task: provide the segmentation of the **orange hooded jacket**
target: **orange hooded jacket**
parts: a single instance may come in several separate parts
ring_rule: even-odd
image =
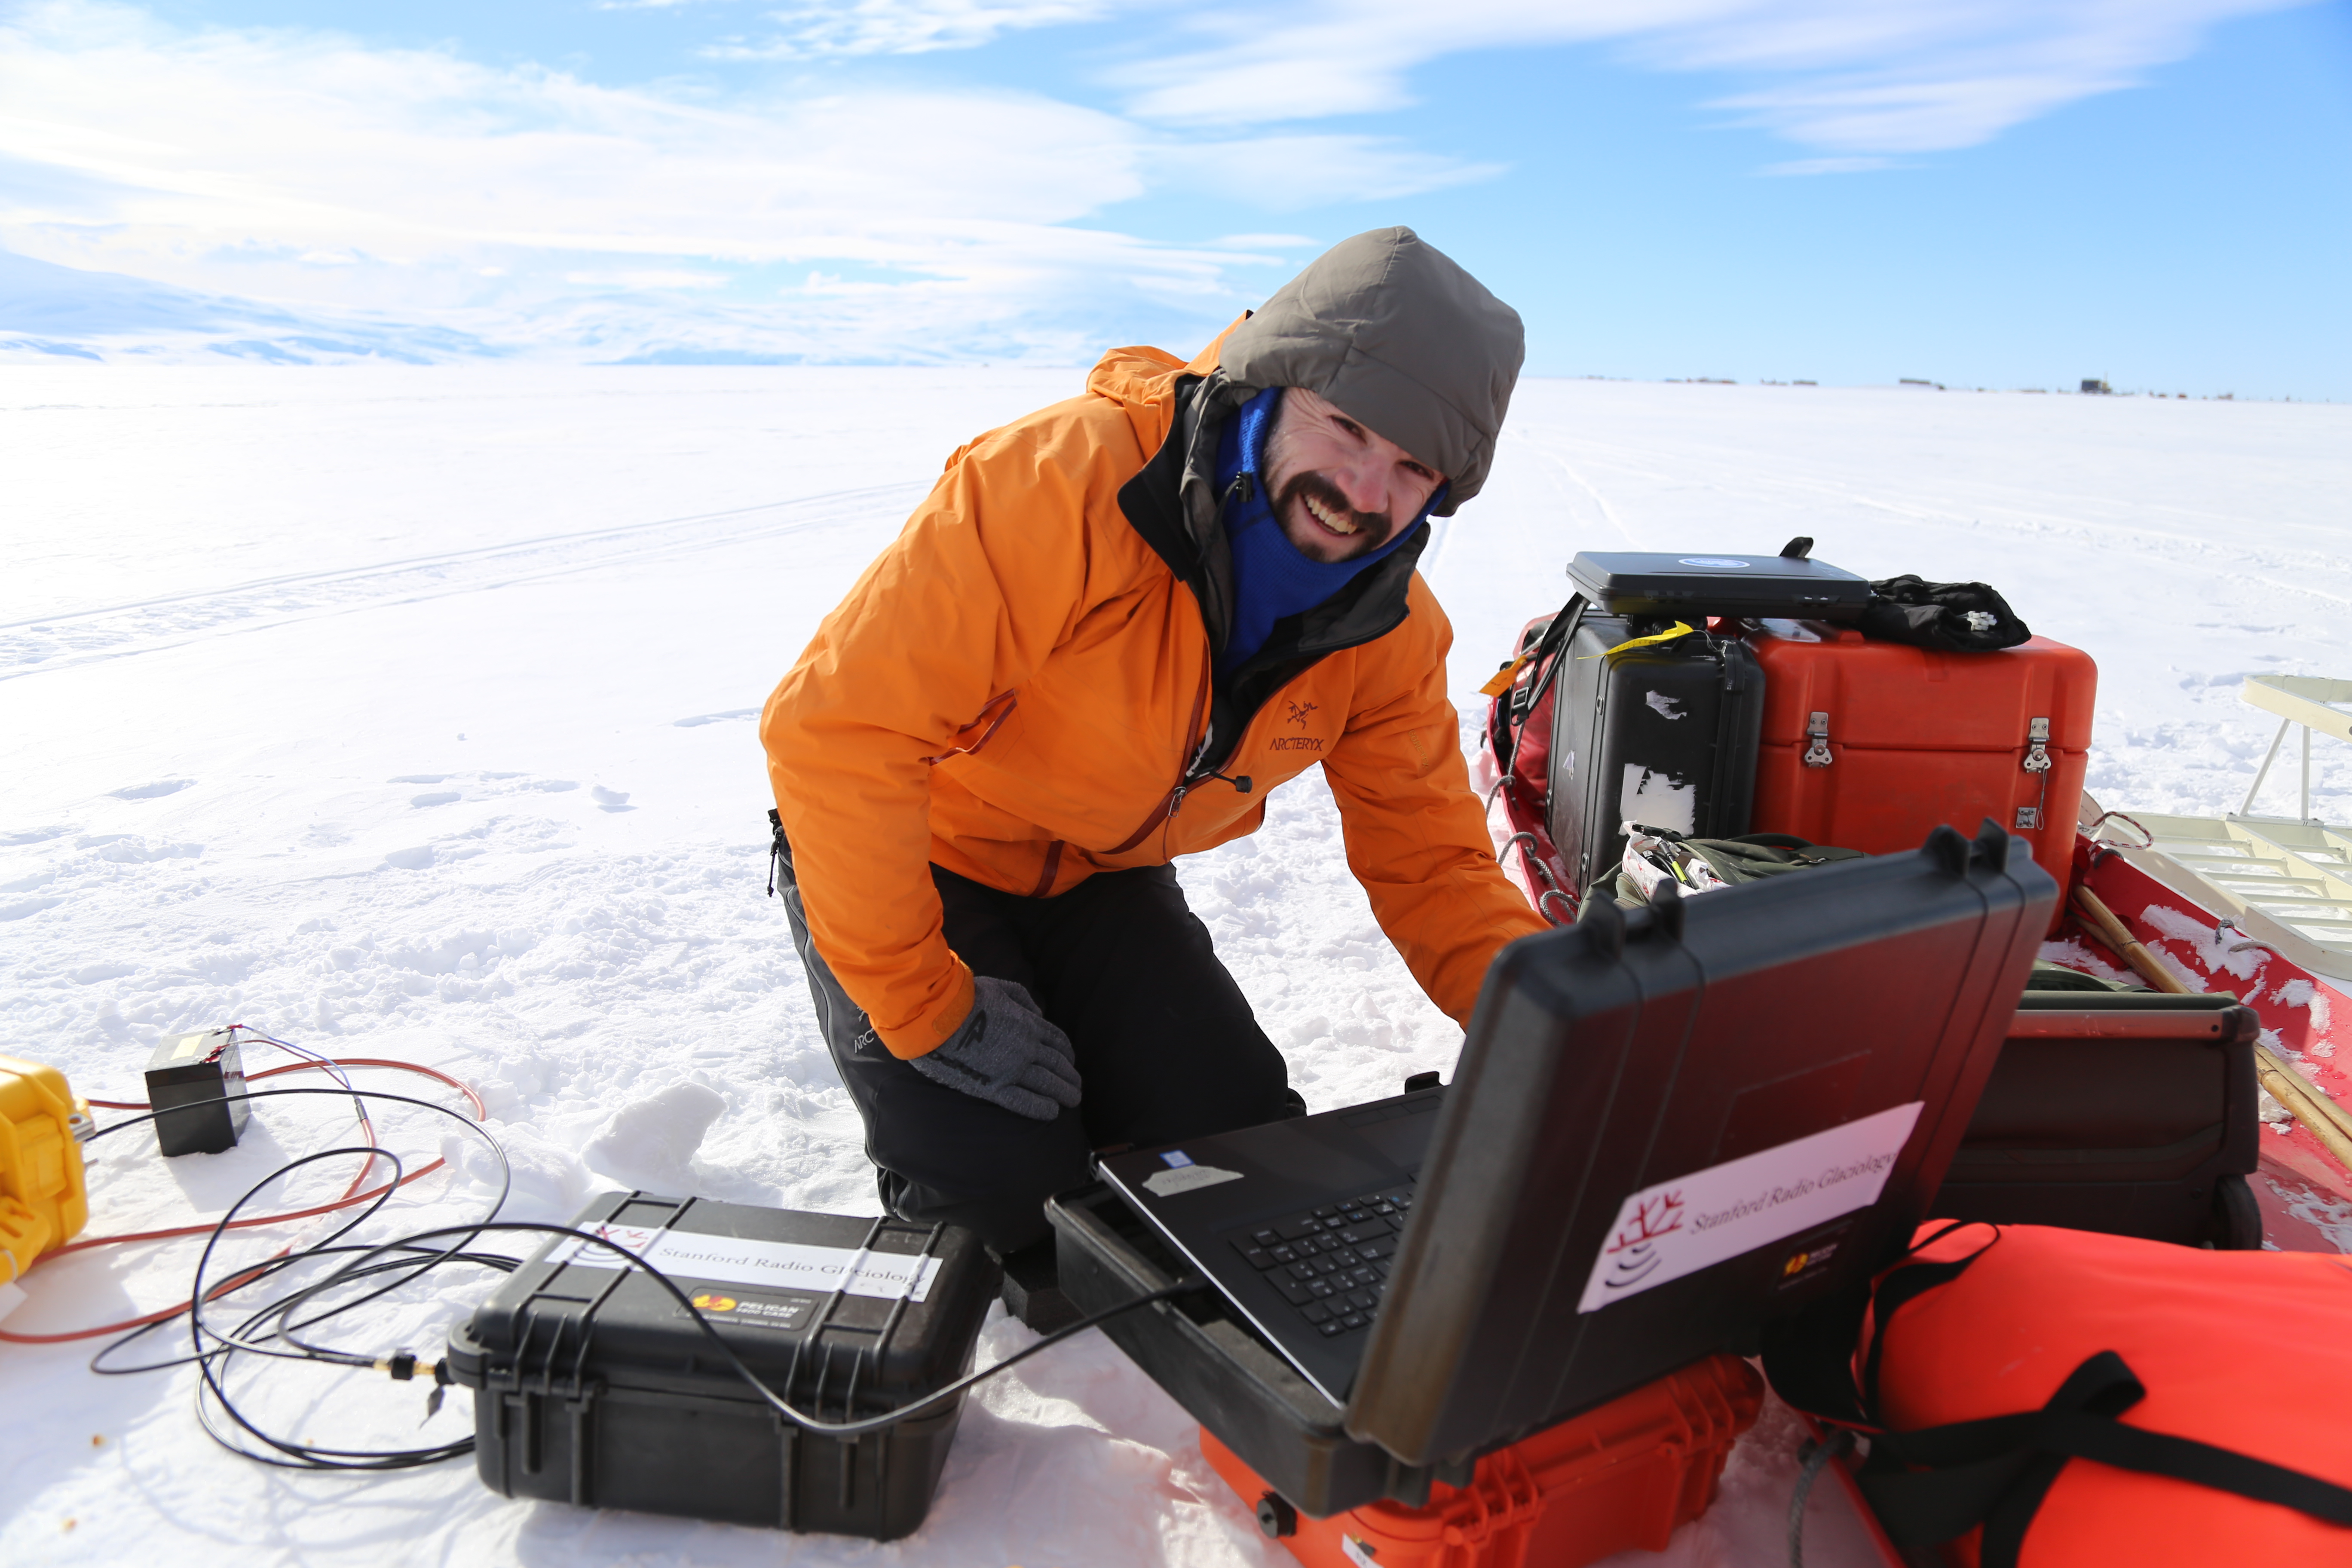
[[[814,944],[895,1056],[919,1057],[951,1037],[971,1008],[971,973],[947,944],[929,863],[1015,895],[1066,892],[1097,870],[1158,865],[1255,831],[1273,787],[1320,763],[1339,805],[1349,868],[1424,992],[1465,1025],[1490,961],[1504,942],[1547,927],[1500,873],[1467,773],[1444,672],[1452,630],[1426,584],[1412,574],[1392,630],[1299,664],[1254,711],[1218,719],[1239,736],[1219,757],[1201,757],[1213,704],[1211,640],[1197,592],[1129,521],[1119,493],[1169,442],[1184,390],[1217,369],[1218,343],[1188,365],[1148,347],[1110,351],[1089,374],[1086,393],[984,435],[953,453],[933,491],[830,616],[765,706],[761,733]],[[1418,555],[1412,540],[1390,559]]]

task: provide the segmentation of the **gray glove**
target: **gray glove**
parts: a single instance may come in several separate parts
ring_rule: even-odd
[[[1074,1047],[1065,1033],[1044,1016],[1024,985],[993,977],[975,974],[973,1010],[950,1040],[926,1055],[909,1058],[909,1065],[931,1080],[1029,1119],[1051,1121],[1058,1114],[1057,1107],[1075,1108],[1081,1100],[1081,1081],[1075,1065]]]

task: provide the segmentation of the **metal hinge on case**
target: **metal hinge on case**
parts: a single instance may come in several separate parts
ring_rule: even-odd
[[[1801,760],[1806,767],[1829,767],[1834,761],[1828,746],[1829,715],[1824,710],[1810,713],[1806,732],[1811,743]]]
[[[2051,732],[2049,718],[2037,716],[2030,721],[2028,752],[2021,764],[2024,771],[2036,773],[2047,773],[2053,765],[2047,749]]]

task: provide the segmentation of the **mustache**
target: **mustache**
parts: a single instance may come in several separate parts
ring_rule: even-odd
[[[1310,497],[1329,514],[1352,521],[1360,531],[1354,537],[1365,541],[1364,549],[1378,548],[1393,530],[1391,519],[1383,513],[1364,512],[1354,509],[1336,486],[1318,473],[1304,470],[1289,479],[1275,500],[1278,514],[1287,510],[1292,503]]]

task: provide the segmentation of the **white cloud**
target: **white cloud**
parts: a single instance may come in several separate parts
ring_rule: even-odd
[[[1212,190],[1271,210],[1430,190],[1493,173],[1378,137],[1293,135],[1195,144],[1115,115],[1028,92],[868,87],[721,101],[698,91],[601,86],[544,67],[488,67],[445,49],[376,48],[340,36],[285,30],[175,31],[127,6],[59,2],[25,9],[0,34],[0,168],[41,168],[44,179],[0,185],[0,244],[47,260],[299,306],[430,313],[487,331],[501,319],[610,336],[614,311],[579,303],[582,289],[626,292],[639,318],[745,324],[773,297],[763,269],[818,265],[848,279],[819,300],[794,296],[795,333],[881,330],[893,353],[923,353],[1024,321],[1088,321],[1160,312],[1213,325],[1250,298],[1234,281],[1282,260],[1258,246],[1151,244],[1083,221],[1159,184]],[[1073,13],[1072,5],[986,6],[846,7],[873,25],[920,13],[936,37]]]
[[[1923,153],[1979,145],[2012,127],[2084,99],[2143,84],[2150,69],[2192,55],[2211,26],[2229,17],[2299,4],[2299,0],[1983,0],[1966,5],[1865,5],[1848,0],[1816,0],[1779,18],[1737,16],[1646,44],[1645,55],[1680,68],[1796,72],[1792,79],[1719,100],[1714,104],[1801,145],[1847,154]]]
[[[1436,6],[1424,0],[1319,0],[1275,11],[1257,5],[1203,10],[1189,17],[1189,30],[1207,41],[1193,49],[1152,48],[1149,57],[1116,71],[1114,79],[1134,89],[1128,107],[1141,118],[1171,123],[1256,123],[1386,110],[1412,103],[1405,77],[1413,68],[1443,56],[1486,49],[1616,37],[1722,11],[1728,0],[1460,0]]]
[[[54,5],[0,36],[0,153],[83,174],[107,221],[425,255],[454,246],[498,244],[763,258],[845,243],[864,259],[896,258],[886,233],[849,239],[838,232],[852,214],[875,231],[908,226],[888,215],[965,229],[976,242],[1004,226],[1054,226],[1138,192],[1135,130],[1117,117],[1031,95],[980,92],[862,92],[733,108],[592,84],[542,68],[492,68],[439,51],[373,49],[326,36],[216,31],[179,38],[118,11]]]
[[[565,282],[599,288],[628,289],[667,289],[723,288],[733,280],[725,273],[675,268],[576,270],[562,274]]]
[[[2076,100],[2139,83],[2150,68],[2188,56],[2212,25],[2231,16],[2300,4],[2305,0],[1454,0],[1441,8],[1419,0],[1318,0],[1269,17],[1256,8],[1211,12],[1193,24],[1202,41],[1190,49],[1161,50],[1120,70],[1133,114],[1168,123],[1258,123],[1397,110],[1411,105],[1410,71],[1440,57],[1501,48],[1616,40],[1633,61],[1661,70],[1741,72],[1779,79],[1715,104],[1802,145],[1851,155],[1948,150],[1978,144],[2011,126]]]
[[[1465,163],[1413,150],[1395,138],[1343,134],[1278,134],[1216,142],[1162,142],[1144,152],[1145,164],[1157,184],[1226,195],[1244,194],[1255,204],[1277,212],[1338,203],[1384,199],[1484,181],[1503,173],[1503,164]]]
[[[1768,176],[1806,176],[1868,172],[1896,166],[1892,160],[1881,157],[1862,156],[1858,157],[1830,157],[1790,161],[1767,165],[1757,172]]]
[[[1805,146],[1874,153],[1947,151],[1981,144],[2011,127],[2092,94],[2134,85],[2126,76],[2095,83],[2082,71],[2047,74],[2017,73],[1906,79],[1897,74],[1840,77],[1716,100],[1714,107],[1741,111],[1741,120],[1768,127]]]
[[[1142,132],[1118,117],[1026,93],[868,91],[732,106],[590,84],[556,70],[488,68],[444,51],[372,48],[338,37],[277,31],[173,32],[126,8],[54,4],[22,13],[0,39],[0,160],[61,174],[0,196],[0,244],[48,259],[230,293],[387,310],[548,307],[575,276],[677,289],[713,262],[742,268],[812,262],[924,281],[983,321],[1066,298],[1112,277],[1156,297],[1219,296],[1233,254],[1150,245],[1072,222],[1141,192]]]
[[[712,46],[707,52],[715,58],[740,59],[793,59],[828,57],[922,53],[982,46],[1005,33],[1096,19],[1116,9],[1120,0],[791,0],[768,15],[777,29],[761,38],[730,40]],[[635,0],[640,4],[676,4],[681,0]]]
[[[1762,171],[1797,176],[1887,168],[1921,153],[1967,146],[2189,52],[2217,18],[2294,0],[1200,0],[1180,12],[1128,0],[786,0],[738,50],[824,64],[761,95],[698,85],[607,86],[542,66],[490,67],[447,49],[381,47],[315,30],[174,28],[107,0],[43,0],[0,22],[0,247],[61,263],[312,310],[367,311],[474,332],[605,345],[734,346],[809,356],[1077,355],[1091,332],[1192,342],[1324,242],[1287,234],[1160,245],[1102,226],[1104,213],[1160,190],[1275,213],[1392,198],[1495,177],[1502,166],[1426,153],[1401,135],[1298,128],[1318,118],[1408,108],[1413,70],[1450,53],[1603,43],[1640,68],[1735,74],[1708,109],[1780,135],[1808,154]],[[1126,17],[1121,112],[1025,91],[921,86],[904,66],[861,68],[855,61],[949,50],[1118,13]]]

